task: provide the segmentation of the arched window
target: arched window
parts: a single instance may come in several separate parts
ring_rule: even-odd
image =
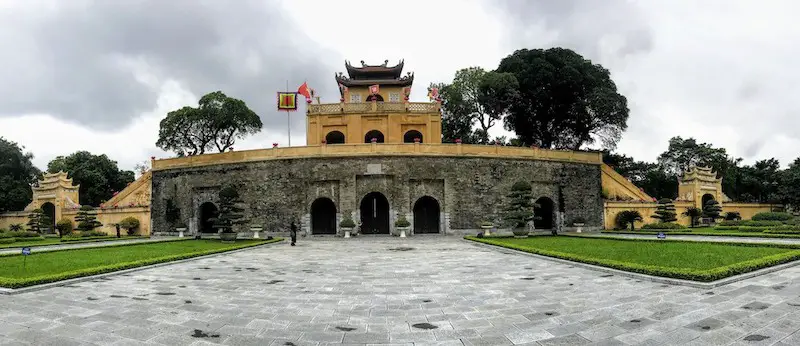
[[[345,136],[342,132],[338,131],[331,131],[326,135],[325,140],[327,144],[344,144],[345,142]]]
[[[404,135],[404,143],[414,143],[416,138],[417,139],[418,139],[421,144],[423,141],[423,137],[421,133],[419,131],[415,130],[408,130]]]
[[[367,132],[365,136],[365,143],[371,143],[373,138],[375,138],[377,143],[384,143],[384,137],[383,133],[377,130],[372,130],[368,132]]]
[[[373,100],[379,102],[383,102],[384,100],[382,96],[378,94],[372,94],[367,97],[367,102],[372,102]]]

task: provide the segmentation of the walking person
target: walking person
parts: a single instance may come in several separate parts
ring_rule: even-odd
[[[291,246],[296,246],[297,234],[297,227],[294,221],[292,221],[290,227]]]

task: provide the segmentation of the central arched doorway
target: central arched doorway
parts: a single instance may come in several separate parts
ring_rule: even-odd
[[[554,203],[551,198],[545,197],[541,197],[535,201],[534,212],[535,219],[534,222],[535,229],[552,229],[554,225]]]
[[[368,132],[367,132],[365,136],[365,143],[371,143],[373,138],[376,139],[377,144],[378,143],[384,143],[384,137],[383,133],[377,130],[372,130]]]
[[[362,199],[360,206],[360,214],[362,223],[360,232],[363,234],[389,234],[389,203],[386,197],[381,192],[371,192]]]
[[[331,199],[324,197],[315,200],[311,205],[311,230],[313,235],[332,235],[336,234],[336,208],[335,204]]]
[[[326,144],[344,144],[345,142],[345,136],[342,132],[338,131],[331,131],[326,135],[325,140]]]
[[[701,199],[702,202],[701,209],[704,209],[708,201],[713,200],[714,200],[714,196],[711,194],[704,194]]]
[[[56,219],[56,210],[54,204],[49,202],[45,202],[47,203],[42,204],[41,208],[44,214],[48,219],[49,228],[45,231],[44,229],[43,231],[50,233],[54,231],[54,227],[56,222],[55,217]]]
[[[423,137],[422,133],[416,130],[408,130],[404,135],[403,139],[404,143],[414,143],[416,138],[417,139],[419,140],[419,144],[423,142]]]
[[[440,206],[438,202],[435,198],[428,196],[423,196],[417,200],[413,207],[414,223],[414,234],[431,234],[440,233]]]
[[[218,209],[214,203],[210,202],[206,202],[200,205],[200,215],[199,222],[198,226],[201,233],[213,233],[217,231],[214,228],[214,223],[213,219],[217,217],[219,213]]]

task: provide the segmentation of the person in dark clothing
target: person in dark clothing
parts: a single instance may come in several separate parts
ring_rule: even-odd
[[[290,227],[291,246],[295,246],[296,245],[297,233],[297,227],[293,220]]]
[[[116,235],[118,239],[119,238],[121,237],[120,230],[120,226],[119,224],[115,224],[116,231]]]

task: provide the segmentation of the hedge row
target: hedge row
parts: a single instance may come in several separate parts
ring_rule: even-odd
[[[574,254],[531,248],[523,246],[510,244],[501,244],[493,242],[491,238],[485,238],[481,239],[468,235],[465,239],[540,255],[617,269],[621,270],[649,275],[703,282],[709,282],[760,269],[793,261],[800,259],[800,250],[774,255],[705,270],[691,270],[679,268],[670,268],[593,258]],[[759,246],[782,247],[773,245],[789,245],[787,244],[746,244],[742,243],[714,242],[714,244],[726,244],[740,246]],[[638,239],[614,238],[619,240],[642,241]],[[647,241],[665,241],[663,240],[643,240]]]
[[[256,243],[250,243],[242,245],[233,244],[229,247],[161,257],[97,267],[61,273],[21,279],[4,278],[0,277],[0,287],[11,288],[18,288],[66,280],[81,277],[101,274],[139,267],[161,263],[169,262],[196,257],[246,248],[281,241],[281,238],[274,238],[274,239]],[[182,240],[168,240],[171,241],[184,241]],[[131,246],[129,243],[124,245]]]
[[[795,239],[800,238],[800,236],[786,232],[774,233],[766,231],[762,233],[754,232],[731,232],[719,231],[691,232],[681,232],[677,231],[669,232],[664,231],[664,233],[670,234],[683,235],[714,236],[746,237],[777,238]],[[656,235],[661,231],[637,231],[633,232],[627,231],[606,230],[600,232],[606,234],[628,234],[651,235]],[[636,240],[640,238],[632,238]]]
[[[686,227],[682,225],[676,223],[670,222],[659,222],[661,223],[656,223],[646,224],[641,227],[643,229],[656,229],[660,230],[681,229],[686,229]]]

